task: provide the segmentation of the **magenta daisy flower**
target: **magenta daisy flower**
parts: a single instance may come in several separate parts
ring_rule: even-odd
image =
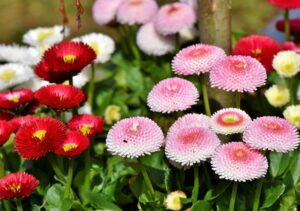
[[[218,147],[211,160],[212,167],[216,174],[222,179],[230,180],[238,182],[243,182],[256,179],[265,176],[267,172],[268,166],[267,158],[258,151],[250,148],[245,144],[241,142],[230,142],[232,143],[225,144]]]
[[[263,116],[265,117],[260,117],[254,120],[247,126],[244,132],[243,137],[243,141],[253,148],[263,150],[267,150],[281,152],[286,152],[291,151],[297,148],[299,144],[299,135],[297,131],[296,127],[291,124],[285,119],[273,116]]]
[[[185,28],[189,28],[193,26],[193,25],[196,21],[196,14],[193,8],[187,4],[176,2],[177,3],[166,4],[160,8],[157,14],[154,19],[154,24],[156,29],[159,33],[163,35],[167,35],[174,34]]]
[[[157,112],[168,113],[185,110],[189,108],[196,103],[199,96],[197,89],[192,82],[180,78],[174,77],[173,78],[169,78],[161,81],[155,85],[149,94],[147,99],[148,105],[152,111]]]
[[[162,131],[156,123],[150,119],[145,117],[134,117],[130,118],[124,119],[115,124],[109,131],[107,136],[106,143],[108,150],[114,154],[118,155],[122,157],[135,158],[158,151],[164,142],[164,136]]]
[[[247,92],[252,92],[256,91],[258,87],[263,86],[266,82],[267,75],[265,69],[262,64],[255,59],[249,56],[229,56],[222,59],[215,64],[212,68],[210,75],[210,82],[212,86],[226,91]]]
[[[166,140],[165,152],[167,157],[170,161],[183,166],[188,167],[205,160],[211,157],[215,150],[220,144],[220,141],[215,133],[209,129],[205,128],[185,128],[181,129],[169,131]]]
[[[117,19],[120,23],[125,24],[131,25],[138,24],[144,24],[151,21],[151,20],[158,10],[158,6],[155,0],[123,0],[117,11]]]
[[[230,135],[228,134],[242,133],[246,127],[251,121],[251,119],[249,115],[244,111],[240,109],[234,108],[226,108],[220,110],[213,114],[210,120],[210,123],[212,130],[219,134]]]
[[[181,50],[174,58],[172,62],[172,68],[175,73],[179,75],[190,75],[194,74],[199,75],[210,71],[213,65],[218,61],[226,56],[224,50],[218,47],[210,45],[204,44],[195,44],[197,45],[192,45]]]
[[[92,8],[92,15],[95,22],[101,26],[104,25],[109,24],[109,23],[114,21],[116,16],[117,10],[119,6],[122,2],[124,0],[96,0]]]

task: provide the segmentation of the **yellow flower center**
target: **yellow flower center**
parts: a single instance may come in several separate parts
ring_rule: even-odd
[[[243,151],[245,150],[239,149],[234,152],[236,153],[234,153],[237,158],[242,158],[246,156],[246,153]]]
[[[7,188],[7,190],[9,190],[15,193],[16,193],[20,192],[21,188],[21,184],[11,184],[13,185],[9,185]]]
[[[33,137],[39,139],[40,141],[44,141],[42,140],[44,139],[47,132],[45,131],[47,130],[37,130],[33,135]]]
[[[229,115],[225,115],[222,119],[223,122],[226,123],[234,123],[238,121],[239,120],[237,116],[232,114],[227,114]]]
[[[16,77],[16,70],[12,69],[7,69],[3,70],[0,74],[0,79],[4,81],[9,81],[14,78]]]
[[[98,44],[96,41],[92,41],[89,45],[94,51],[95,52],[97,56],[99,56],[101,52]]]
[[[20,99],[20,97],[16,95],[13,95],[9,97],[8,100],[15,103],[18,103]]]
[[[67,152],[72,150],[78,147],[78,145],[73,143],[67,143],[69,144],[65,144],[63,147],[64,152]]]
[[[105,111],[105,119],[108,124],[112,124],[113,121],[117,121],[120,120],[121,116],[120,112],[120,108],[119,106],[111,105],[107,107]]]
[[[74,55],[67,55],[63,56],[64,63],[69,63],[67,64],[71,63],[74,63],[76,59],[76,56]]]
[[[282,72],[287,73],[291,73],[295,72],[295,64],[290,62],[286,62],[288,63],[283,64],[282,68]]]
[[[91,125],[87,124],[83,124],[83,125],[80,129],[81,133],[86,136],[87,135],[89,135],[91,131],[91,127],[92,129]]]
[[[261,57],[260,57],[262,53],[262,50],[259,48],[258,48],[254,50],[253,49],[252,53],[256,59],[260,61],[261,59]]]
[[[52,29],[47,29],[43,30],[39,32],[38,31],[37,37],[37,41],[41,44],[48,38],[52,36],[54,34],[54,30]]]

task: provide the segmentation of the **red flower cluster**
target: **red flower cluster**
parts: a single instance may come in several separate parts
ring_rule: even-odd
[[[268,2],[275,6],[279,8],[286,9],[293,9],[300,8],[300,0],[268,0]]]
[[[15,132],[24,124],[31,122],[31,121],[39,119],[41,117],[35,116],[21,116],[23,117],[18,117],[11,120],[10,122],[13,128],[13,132],[14,130]]]
[[[0,108],[5,109],[14,109],[29,102],[33,99],[33,92],[29,89],[19,89],[17,90],[9,91],[5,91],[0,93]]]

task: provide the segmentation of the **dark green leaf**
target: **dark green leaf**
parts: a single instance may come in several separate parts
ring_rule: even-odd
[[[272,206],[280,197],[283,194],[285,190],[285,185],[280,182],[266,182],[263,184],[264,194],[265,197],[262,203],[261,208],[268,208]]]
[[[222,181],[207,192],[204,199],[206,201],[211,201],[215,199],[225,191],[226,191],[226,189],[230,186],[231,182],[226,181]]]
[[[87,194],[86,192],[86,196],[90,203],[97,209],[103,209],[109,211],[123,211],[118,206],[114,204],[112,200],[107,197],[106,195],[99,193],[88,192]]]
[[[202,200],[197,201],[191,208],[191,211],[201,211],[199,210],[204,211],[210,211],[211,209],[211,204],[209,202]]]

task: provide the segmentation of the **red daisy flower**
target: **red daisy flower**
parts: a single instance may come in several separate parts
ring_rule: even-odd
[[[33,92],[29,89],[19,89],[17,90],[1,92],[0,95],[0,108],[5,109],[13,109],[18,107],[19,106],[29,102],[33,99]]]
[[[294,19],[289,19],[290,33],[293,34],[297,35],[300,34],[300,19],[298,18]],[[277,30],[282,31],[280,32],[284,32],[284,20],[280,20],[276,22],[276,26]]]
[[[10,123],[13,129],[13,131],[15,131],[16,132],[22,125],[30,122],[34,120],[36,120],[42,117],[34,116],[21,116],[23,117],[18,117],[11,120]]]
[[[66,129],[65,125],[61,122],[55,119],[51,118],[39,118],[39,119],[31,121],[27,123],[22,125],[17,132],[14,140],[14,144],[15,148],[19,155],[27,159],[35,160],[45,155],[48,151],[53,151],[61,147],[63,141],[66,137]]]
[[[55,85],[50,85],[43,87],[36,91],[34,95],[35,99],[39,101],[41,104],[57,109],[68,109],[77,106],[85,100],[85,95],[82,90],[73,86],[69,85],[53,84]]]
[[[8,121],[14,118],[15,116],[13,114],[6,112],[0,112],[0,120],[3,120]]]
[[[63,145],[58,149],[53,152],[56,152],[54,153],[59,155],[71,157],[76,156],[80,154],[85,150],[87,149],[90,143],[89,139],[85,136],[80,133],[81,132],[74,131],[70,131],[69,133],[68,131],[67,137],[64,141]]]
[[[24,172],[15,172],[17,173],[12,173],[0,179],[0,199],[9,199],[17,197],[28,197],[39,184],[39,181],[33,176]]]
[[[75,116],[69,121],[68,126],[71,130],[78,131],[79,131],[84,135],[90,137],[94,137],[97,133],[101,133],[103,131],[104,121],[103,119],[97,116],[88,114],[81,114],[83,115],[79,115]]]
[[[0,120],[0,146],[2,145],[8,140],[10,136],[13,131],[13,127],[12,126],[9,122],[2,120]]]
[[[300,8],[300,0],[268,0],[268,2],[275,6],[279,8],[286,9],[293,9]]]
[[[261,62],[268,72],[270,72],[273,70],[272,65],[273,56],[279,51],[280,51],[280,45],[276,41],[271,38],[267,36],[259,35],[254,34],[246,37],[239,40],[233,50],[233,55],[239,55],[250,56],[257,59],[257,60]]]

